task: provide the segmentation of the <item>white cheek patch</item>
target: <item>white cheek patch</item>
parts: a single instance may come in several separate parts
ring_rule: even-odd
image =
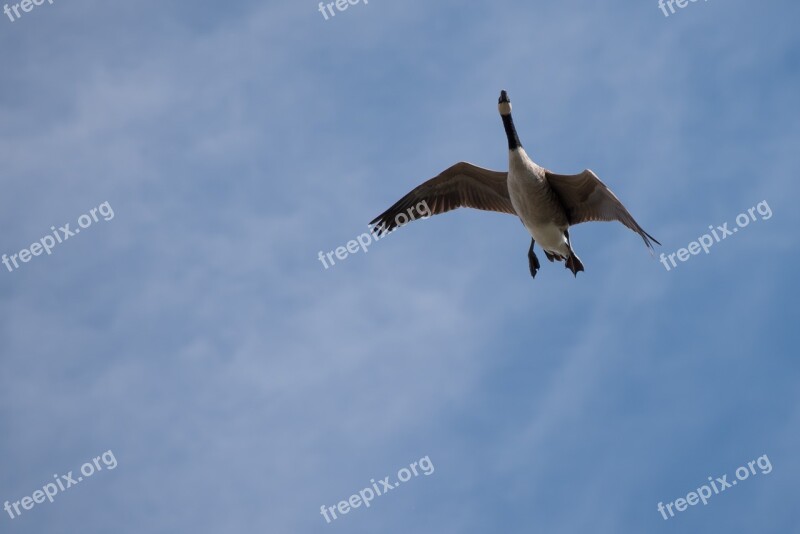
[[[501,115],[508,115],[511,113],[512,107],[510,102],[502,102],[504,103],[499,103],[498,108]]]

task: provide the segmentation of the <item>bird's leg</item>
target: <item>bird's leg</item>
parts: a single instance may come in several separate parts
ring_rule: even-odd
[[[538,259],[534,252],[534,248],[535,240],[532,238],[530,247],[528,253],[529,265],[530,273],[534,279],[540,267],[540,264]]]
[[[564,232],[567,243],[569,249],[570,255],[565,261],[565,267],[573,272],[573,274],[576,278],[578,272],[584,271],[584,267],[582,263],[572,249],[568,230]]]

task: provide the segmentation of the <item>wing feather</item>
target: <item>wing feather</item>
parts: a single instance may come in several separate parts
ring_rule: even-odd
[[[370,222],[379,236],[405,224],[397,220],[399,215],[404,215],[411,221],[430,211],[429,215],[441,214],[462,207],[498,212],[517,215],[510,201],[507,185],[507,173],[485,169],[466,162],[459,162],[412,190],[380,215]],[[420,204],[428,209],[418,212]]]
[[[560,175],[546,171],[546,178],[549,184],[559,197],[566,211],[570,225],[593,221],[618,221],[641,236],[648,248],[653,250],[653,242],[660,245],[658,241],[645,231],[636,221],[612,191],[601,181],[593,171],[588,169],[577,175]]]

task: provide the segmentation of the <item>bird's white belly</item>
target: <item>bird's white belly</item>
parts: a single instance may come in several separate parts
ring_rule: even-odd
[[[569,257],[569,248],[564,234],[564,230],[552,223],[546,224],[535,224],[531,225],[523,220],[526,227],[533,238],[543,249],[552,252],[556,252],[565,257]]]
[[[509,197],[514,208],[528,231],[538,245],[545,250],[556,253],[564,257],[568,257],[570,252],[564,232],[568,228],[565,220],[563,225],[543,208],[548,204],[546,195],[551,194],[546,185],[539,183],[524,173],[517,173],[510,169],[508,180]]]

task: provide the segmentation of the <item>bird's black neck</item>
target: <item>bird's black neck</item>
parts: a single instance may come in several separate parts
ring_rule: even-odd
[[[522,147],[512,119],[511,114],[506,115],[501,115],[505,131],[507,135],[508,141],[509,150],[513,150]]]

